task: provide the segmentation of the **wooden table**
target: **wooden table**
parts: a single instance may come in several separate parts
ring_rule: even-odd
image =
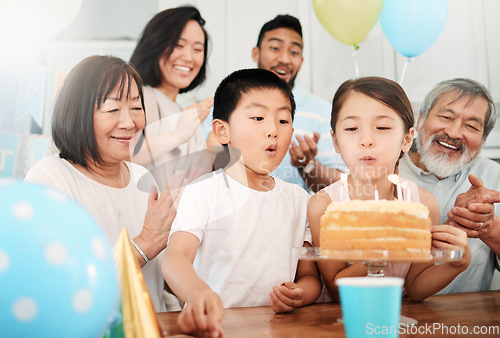
[[[419,324],[400,333],[400,337],[475,337],[500,337],[500,291],[489,291],[446,295],[439,295],[433,296],[422,302],[414,302],[408,299],[403,299],[401,314],[418,320]],[[226,309],[222,325],[225,337],[345,337],[343,325],[337,322],[337,318],[341,317],[341,309],[339,303],[315,304],[297,309],[290,313],[284,314],[276,314],[268,307],[235,308]],[[176,336],[181,337],[190,337],[182,334],[176,323],[179,312],[157,313],[159,323],[163,331],[164,337]],[[474,330],[483,330],[481,334],[474,335]]]

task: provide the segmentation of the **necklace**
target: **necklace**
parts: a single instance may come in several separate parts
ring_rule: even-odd
[[[121,205],[123,201],[124,189],[125,188],[123,175],[121,169],[121,164],[120,167],[120,175],[122,183],[121,194],[120,202],[119,203],[117,209],[116,215],[119,217],[121,216]],[[95,173],[91,169],[87,167],[88,171],[93,175],[93,177],[97,179],[97,181],[107,189],[107,185],[104,184]]]

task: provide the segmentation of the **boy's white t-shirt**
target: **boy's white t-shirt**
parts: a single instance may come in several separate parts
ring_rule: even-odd
[[[311,236],[307,221],[307,205],[309,196],[305,190],[298,186],[275,178],[275,187],[270,191],[263,192],[251,189],[237,182],[221,169],[201,177],[186,187],[181,198],[171,232],[184,231],[194,234],[201,241],[193,265],[199,277],[205,282],[221,297],[224,307],[268,306],[272,287],[286,281],[294,281],[298,260],[297,253],[292,249],[303,246],[304,241],[311,242]]]

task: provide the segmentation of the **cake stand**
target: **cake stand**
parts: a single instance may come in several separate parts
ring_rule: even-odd
[[[363,262],[367,269],[367,276],[374,277],[384,277],[384,269],[388,262],[422,263],[441,263],[459,260],[463,257],[463,252],[458,250],[442,250],[433,248],[428,257],[407,257],[408,253],[406,252],[394,250],[328,250],[315,247],[303,247],[297,248],[298,258],[318,261],[321,260],[332,260],[350,262]],[[418,324],[417,320],[405,316],[401,316],[400,323],[406,326],[412,326]],[[338,320],[341,322],[341,318]]]

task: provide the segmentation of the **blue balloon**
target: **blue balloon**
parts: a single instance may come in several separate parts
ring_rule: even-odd
[[[117,270],[110,244],[105,234],[86,210],[75,202],[60,193],[40,185],[10,180],[0,180],[0,336],[5,337],[99,337],[104,333],[114,318],[119,306],[119,287]]]
[[[434,43],[441,33],[445,26],[448,14],[448,0],[385,0],[380,20],[381,26],[384,34],[395,50],[404,56],[409,57],[414,57],[420,55],[425,51]]]

